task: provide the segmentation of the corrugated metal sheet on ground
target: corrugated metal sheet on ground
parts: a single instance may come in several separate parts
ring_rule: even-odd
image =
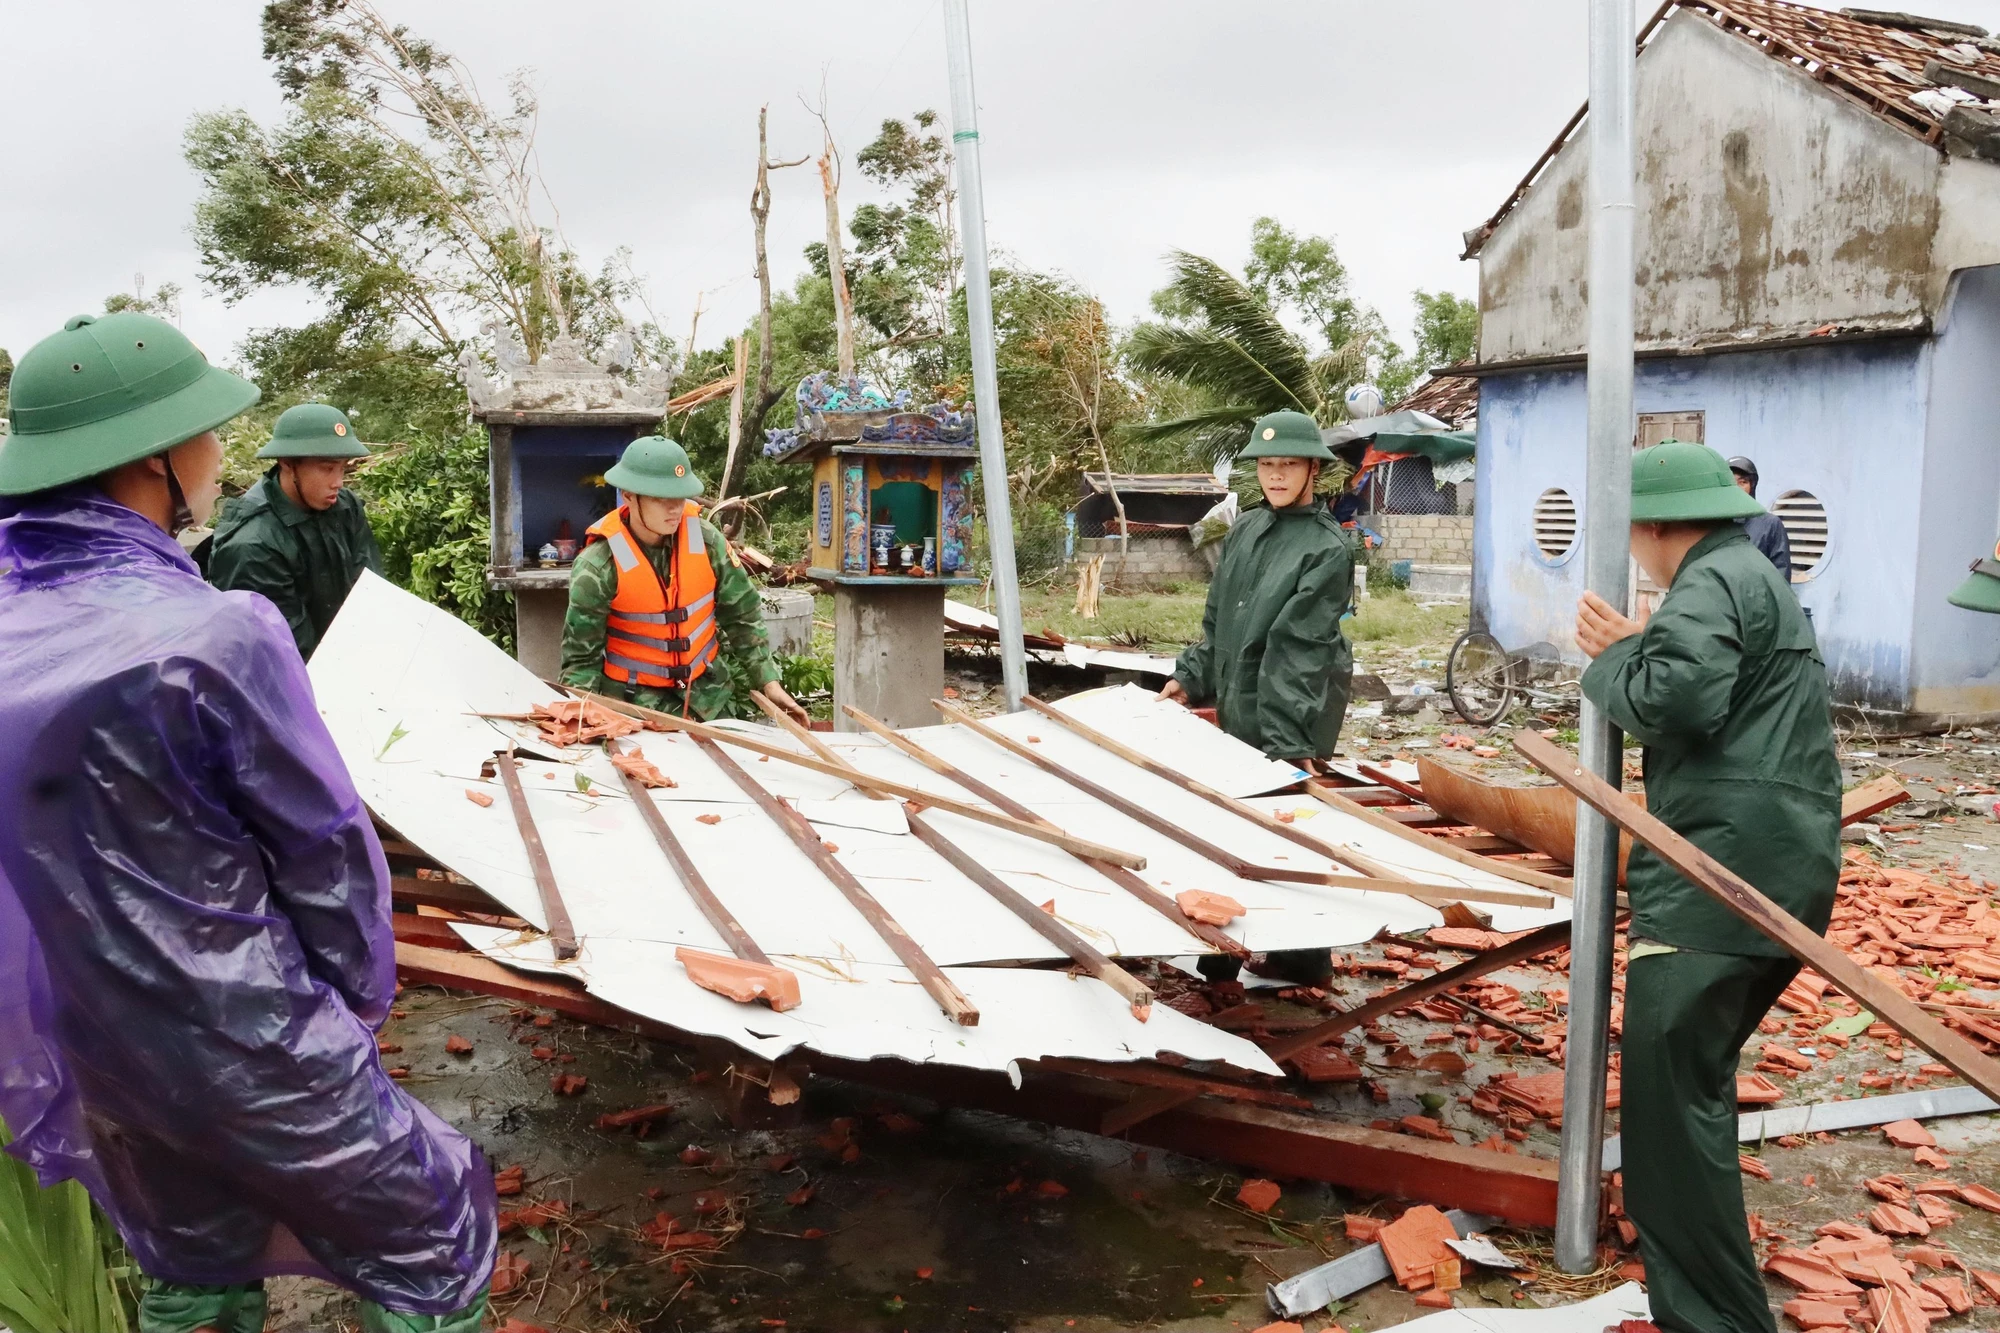
[[[951,1024],[863,918],[689,737],[648,731],[633,739],[676,786],[651,795],[709,883],[764,950],[799,974],[806,1002],[787,1014],[732,1003],[692,986],[672,954],[681,945],[728,951],[676,878],[598,745],[551,750],[532,727],[480,717],[480,713],[524,713],[554,692],[460,621],[370,575],[357,585],[311,663],[320,708],[369,808],[406,838],[531,923],[545,924],[537,890],[504,790],[479,769],[499,749],[519,745],[524,790],[582,947],[577,958],[557,965],[542,940],[461,928],[469,942],[500,961],[574,974],[601,998],[637,1013],[768,1055],[800,1045],[857,1059],[890,1056],[995,1069],[1046,1054],[1105,1060],[1149,1059],[1157,1050],[1271,1071],[1256,1046],[1156,1005],[1144,1025],[1103,985],[1062,972],[975,966],[1019,962],[1063,963],[1063,955],[906,832],[896,805],[870,800],[844,781],[737,749],[732,756],[767,789],[796,803],[841,860],[982,1010],[979,1028]],[[1195,887],[1228,893],[1250,909],[1229,931],[1253,949],[1357,944],[1379,932],[1438,925],[1437,912],[1404,896],[1242,880],[956,725],[905,733],[1077,835],[1145,856],[1144,878],[1169,895]],[[1198,940],[1074,857],[1049,845],[936,811],[933,824],[1013,886],[1111,955],[1171,957],[1204,950]],[[1233,793],[1268,792],[1294,774],[1147,691],[1129,687],[1081,696],[1065,705],[1139,750]],[[992,724],[1252,861],[1296,868],[1331,869],[1333,863],[1105,753],[1048,719],[1021,713]],[[1307,810],[1301,826],[1442,886],[1508,885],[1295,795],[1259,798],[1264,805]],[[871,736],[828,737],[861,768],[941,795],[970,796]],[[1564,914],[1495,908],[1496,928],[1517,930]],[[757,727],[759,738],[789,746],[783,732]],[[493,796],[488,807],[466,798],[468,789]]]

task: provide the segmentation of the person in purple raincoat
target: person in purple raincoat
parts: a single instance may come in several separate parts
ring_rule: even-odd
[[[493,1179],[478,1149],[386,1078],[375,1044],[395,989],[385,861],[367,816],[315,707],[303,664],[282,616],[263,597],[209,588],[174,537],[213,508],[223,454],[214,429],[257,401],[257,387],[215,367],[169,323],[131,312],[75,319],[23,356],[11,381],[10,434],[0,441],[0,1115],[16,1137],[9,1149],[47,1183],[78,1178],[113,1220],[153,1285],[140,1304],[141,1333],[248,1332],[264,1325],[263,1278],[286,1273],[325,1277],[359,1294],[367,1330],[469,1330],[481,1326],[496,1243]]]

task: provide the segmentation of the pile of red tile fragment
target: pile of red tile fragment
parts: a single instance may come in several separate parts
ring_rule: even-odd
[[[545,741],[558,748],[601,741],[633,734],[644,729],[641,722],[610,710],[592,701],[567,699],[535,705],[530,714]]]

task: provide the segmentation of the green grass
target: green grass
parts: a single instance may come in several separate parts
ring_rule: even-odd
[[[128,1323],[107,1252],[121,1251],[107,1224],[101,1224],[82,1185],[70,1180],[42,1190],[28,1165],[0,1153],[0,1324],[19,1333],[73,1333],[77,1330],[123,1333]],[[12,1140],[4,1125],[0,1123],[0,1147]]]
[[[1021,590],[1024,626],[1030,634],[1048,629],[1066,638],[1119,638],[1133,644],[1168,650],[1200,640],[1206,584],[1183,584],[1161,592],[1101,596],[1100,614],[1090,621],[1074,614],[1075,590],[1073,585],[1048,587],[1024,586]],[[978,589],[965,589],[957,600],[979,606]]]
[[[1399,589],[1373,592],[1371,583],[1371,596],[1360,602],[1358,612],[1343,625],[1347,636],[1354,643],[1379,643],[1402,647],[1437,645],[1445,647],[1466,627],[1469,609],[1462,604],[1426,607],[1411,599],[1407,592]]]

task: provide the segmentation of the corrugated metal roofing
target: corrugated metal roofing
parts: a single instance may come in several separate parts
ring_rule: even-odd
[[[1391,412],[1405,410],[1422,411],[1444,422],[1455,429],[1463,428],[1477,416],[1479,398],[1478,381],[1471,377],[1447,374],[1435,374],[1403,399],[1387,410]]]

